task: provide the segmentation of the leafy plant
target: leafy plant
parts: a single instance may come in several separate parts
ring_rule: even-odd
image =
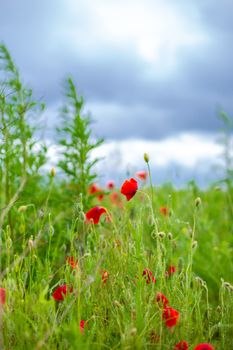
[[[84,100],[83,97],[78,95],[76,88],[71,78],[68,78],[66,82],[66,103],[62,110],[63,121],[63,127],[57,130],[60,132],[61,138],[59,142],[62,147],[62,159],[59,163],[59,166],[70,180],[72,184],[77,186],[77,193],[80,198],[82,198],[82,204],[84,209],[86,209],[89,201],[88,188],[92,182],[96,179],[97,175],[94,171],[94,167],[99,159],[97,158],[92,159],[91,156],[92,151],[98,147],[103,143],[103,139],[94,140],[92,136],[90,115],[83,115]]]

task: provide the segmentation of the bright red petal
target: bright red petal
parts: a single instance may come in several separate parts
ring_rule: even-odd
[[[103,213],[107,213],[107,210],[103,207],[97,206],[92,208],[86,213],[86,217],[87,221],[93,221],[94,224],[98,224],[101,216]]]
[[[127,201],[129,201],[136,193],[138,188],[138,184],[136,180],[133,178],[129,179],[131,180],[126,180],[123,184],[121,188],[121,193],[126,196]]]

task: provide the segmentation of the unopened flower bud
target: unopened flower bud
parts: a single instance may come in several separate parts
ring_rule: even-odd
[[[170,231],[167,235],[169,240],[172,240],[173,236],[173,235]]]
[[[144,161],[147,163],[149,163],[149,155],[146,153],[144,153]]]
[[[20,206],[18,209],[18,212],[22,213],[26,211],[27,210],[27,206],[26,205],[22,205],[24,206]]]
[[[159,232],[158,235],[160,238],[164,238],[165,236],[165,232]]]
[[[50,173],[51,177],[54,177],[56,175],[56,171],[54,167],[52,167]]]
[[[137,328],[133,328],[130,330],[130,334],[132,337],[136,336],[137,332]]]
[[[201,205],[201,201],[202,202],[200,197],[197,197],[195,200],[195,206],[197,207]]]
[[[198,243],[199,242],[195,241],[192,243],[192,249],[195,249],[197,247]]]

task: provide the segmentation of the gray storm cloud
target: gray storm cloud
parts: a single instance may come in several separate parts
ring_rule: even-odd
[[[136,137],[148,139],[161,138],[185,131],[213,132],[217,130],[220,124],[215,116],[222,107],[232,114],[233,74],[231,67],[233,56],[232,40],[233,14],[231,1],[207,1],[195,5],[195,10],[198,15],[197,26],[201,21],[204,32],[208,35],[209,41],[197,50],[185,46],[179,49],[179,58],[176,67],[167,74],[161,70],[159,64],[148,63],[139,56],[134,47],[129,44],[111,42],[111,34],[108,42],[95,42],[94,30],[89,32],[85,31],[92,21],[83,1],[80,1],[80,10],[77,14],[76,23],[65,10],[65,3],[61,1],[9,1],[1,3],[0,22],[0,38],[9,48],[19,67],[24,80],[30,84],[38,97],[43,97],[52,111],[46,115],[51,118],[50,126],[57,124],[56,109],[61,101],[62,81],[68,74],[73,76],[80,91],[87,99],[87,107],[97,122],[94,126],[97,133],[111,139],[120,139]],[[70,40],[64,28],[74,25],[79,29],[74,40]],[[178,10],[186,16],[188,6],[183,1],[183,11],[180,1]],[[108,36],[107,32],[102,36]],[[156,5],[151,8],[155,10]]]

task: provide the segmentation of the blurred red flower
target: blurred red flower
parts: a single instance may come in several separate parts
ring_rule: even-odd
[[[122,203],[121,198],[118,192],[112,192],[110,195],[110,200],[112,203],[112,204],[117,206],[122,207]]]
[[[3,305],[5,304],[6,300],[6,289],[4,288],[0,288],[0,304]]]
[[[103,284],[107,284],[106,283],[109,277],[109,273],[105,270],[103,270],[102,273],[102,280]]]
[[[97,184],[93,184],[91,185],[90,185],[88,190],[89,194],[96,194],[99,201],[102,201],[104,197],[104,195],[103,191],[100,187],[99,188]]]
[[[160,207],[160,213],[165,216],[168,216],[169,214],[169,209],[166,207]]]
[[[176,267],[174,265],[170,265],[168,268],[168,271],[165,272],[166,277],[168,277],[172,275],[176,272]]]
[[[198,345],[193,349],[196,350],[215,350],[213,346],[210,344],[206,343],[202,343]]]
[[[121,189],[121,193],[126,196],[127,201],[129,201],[136,193],[138,188],[138,184],[136,180],[133,178],[129,179],[131,180],[126,180],[122,185]]]
[[[140,171],[136,172],[135,176],[141,180],[144,181],[146,181],[148,175],[147,171]]]
[[[86,325],[86,321],[85,320],[81,320],[80,323],[80,331],[83,335],[84,332],[84,329]]]
[[[188,343],[185,341],[181,341],[175,345],[174,350],[188,350]]]
[[[71,269],[74,269],[78,267],[78,260],[76,259],[72,256],[66,258],[66,262],[73,268]]]
[[[98,206],[91,208],[86,214],[85,213],[86,217],[87,222],[92,221],[93,221],[94,224],[98,224],[99,223],[100,217],[102,214],[107,213],[107,210],[103,207]]]
[[[176,325],[179,319],[179,312],[171,307],[165,307],[163,311],[163,315],[162,316],[165,321],[166,326],[169,328],[170,328]]]
[[[152,273],[152,271],[150,271],[150,270],[146,268],[146,269],[143,270],[142,277],[143,275],[145,279],[147,284],[150,284],[150,282],[155,283],[156,283],[156,280]]]
[[[169,302],[165,295],[160,292],[158,292],[156,297],[156,301],[164,308],[169,304]]]
[[[111,180],[107,182],[107,188],[111,190],[112,189],[116,186],[115,185],[114,181]]]
[[[66,284],[60,286],[53,292],[52,297],[57,301],[63,301],[65,297],[66,296],[68,291],[67,286]],[[69,291],[71,293],[73,289],[71,287]]]

